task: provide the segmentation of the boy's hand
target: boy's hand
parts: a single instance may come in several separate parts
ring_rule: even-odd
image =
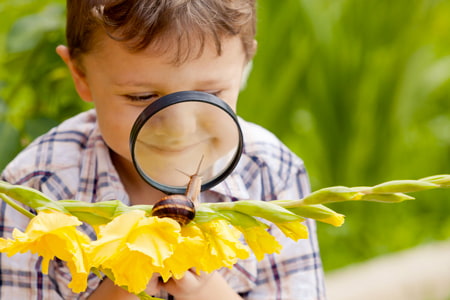
[[[210,300],[213,296],[215,300],[225,299],[223,300],[243,300],[230,287],[219,273],[215,272],[208,274],[202,272],[199,276],[192,270],[185,273],[184,277],[178,280],[172,279],[165,283],[159,280],[158,274],[154,274],[146,289],[146,293],[150,295],[158,295],[160,290],[164,290],[168,293],[174,296],[176,300]],[[117,286],[106,277],[97,289],[88,299],[91,300],[102,300],[106,299],[111,300],[138,300],[138,297]]]
[[[230,287],[219,273],[215,272],[209,274],[202,272],[199,276],[195,271],[191,270],[185,273],[184,277],[178,280],[170,279],[167,283],[159,282],[159,287],[165,290],[172,295],[178,300],[189,300],[193,299],[197,300],[206,299],[210,300],[213,296],[217,300],[221,299],[232,300],[242,299]]]

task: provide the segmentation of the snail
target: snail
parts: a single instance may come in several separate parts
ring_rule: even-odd
[[[190,179],[184,195],[178,194],[169,195],[162,198],[156,202],[152,209],[152,215],[162,218],[167,217],[174,219],[182,226],[186,225],[195,218],[195,206],[198,201],[197,199],[200,193],[202,177],[198,175],[203,156],[194,175],[188,175],[181,171],[184,174],[190,177]]]

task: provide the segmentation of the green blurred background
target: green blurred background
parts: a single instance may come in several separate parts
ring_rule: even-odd
[[[331,185],[372,185],[392,179],[416,179],[431,175],[450,172],[450,1],[428,0],[259,0],[258,50],[251,75],[241,96],[238,111],[240,115],[271,130],[305,161],[314,190]],[[91,106],[78,99],[67,70],[55,52],[55,46],[64,42],[64,1],[58,0],[0,0],[0,169],[34,138],[65,119]],[[369,203],[348,203],[329,206],[347,216],[346,223],[340,228],[317,224],[325,270],[332,270],[352,263],[426,243],[450,238],[450,191],[428,191],[413,194],[418,200],[396,205]]]

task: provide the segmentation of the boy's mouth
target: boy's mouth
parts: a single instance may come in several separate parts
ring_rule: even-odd
[[[200,146],[205,144],[206,140],[196,142],[192,143],[182,143],[174,145],[175,144],[160,144],[156,145],[147,143],[140,141],[138,141],[139,147],[141,150],[147,150],[154,153],[163,154],[175,155],[184,153],[190,151],[191,151]]]

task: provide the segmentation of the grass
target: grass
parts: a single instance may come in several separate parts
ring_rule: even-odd
[[[287,1],[281,5],[271,1],[260,1],[259,48],[247,86],[242,94],[238,111],[242,116],[266,127],[275,133],[295,152],[303,158],[310,174],[313,189],[334,185],[345,185],[349,186],[372,185],[392,179],[415,179],[435,174],[450,172],[450,103],[448,99],[450,88],[450,40],[445,37],[450,30],[449,1],[402,0],[393,2],[385,0],[309,1]],[[326,269],[335,269],[350,263],[436,240],[450,238],[450,220],[445,211],[449,212],[450,196],[449,191],[417,193],[418,201],[396,205],[376,204],[343,204],[332,207],[348,216],[346,223],[341,229],[319,224],[319,237]]]

